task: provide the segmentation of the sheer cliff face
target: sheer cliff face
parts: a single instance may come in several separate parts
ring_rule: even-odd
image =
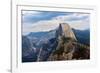
[[[73,31],[69,25],[65,23],[61,23],[56,31],[56,36],[58,44],[56,48],[51,54],[48,59],[50,61],[66,60],[79,59],[89,59],[90,55],[89,52],[89,48],[88,50],[89,46],[82,44],[78,42],[77,41],[77,40]]]
[[[71,28],[67,23],[60,23],[60,24],[57,31],[56,30],[56,35],[59,39],[61,36],[67,37],[65,38],[70,38],[76,41],[77,41],[77,40],[74,33]]]

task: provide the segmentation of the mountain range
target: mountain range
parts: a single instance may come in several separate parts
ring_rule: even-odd
[[[58,28],[55,29],[50,31],[40,32],[29,32],[31,33],[25,36],[22,36],[22,62],[32,62],[41,61],[45,61],[49,60],[51,61],[55,59],[55,60],[59,60],[54,57],[55,56],[54,53],[60,49],[60,53],[62,51],[61,46],[61,45],[65,44],[66,45],[68,45],[69,43],[69,47],[72,46],[73,43],[78,45],[78,47],[76,47],[80,50],[77,51],[81,50],[79,48],[81,46],[79,46],[81,43],[84,47],[84,45],[89,46],[90,44],[90,31],[88,30],[77,30],[72,28],[66,23],[60,23]],[[64,43],[62,44],[62,42],[66,42],[67,40],[67,44]],[[68,48],[68,46],[66,47],[65,46],[62,48],[67,48]],[[66,58],[62,58],[63,61],[64,59],[67,60]],[[64,49],[63,50],[63,52],[60,54],[64,53],[64,50]],[[58,55],[57,52],[56,54]],[[75,51],[74,53],[76,53]]]

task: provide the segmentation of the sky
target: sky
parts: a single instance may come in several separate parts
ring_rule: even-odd
[[[90,14],[86,13],[71,12],[61,12],[47,11],[36,11],[32,10],[34,11],[22,11],[22,24],[23,30],[22,28],[23,32],[23,35],[26,35],[30,33],[31,32],[39,32],[43,31],[41,32],[48,31],[55,29],[59,26],[59,23],[67,23],[71,26],[69,27],[80,30],[85,30],[90,28],[89,25],[90,27],[89,22]]]

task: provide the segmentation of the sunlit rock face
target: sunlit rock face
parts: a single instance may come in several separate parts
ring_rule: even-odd
[[[60,23],[57,31],[56,30],[56,35],[60,40],[61,36],[67,37],[65,38],[70,38],[76,41],[77,41],[77,40],[73,31],[70,26],[66,23]]]

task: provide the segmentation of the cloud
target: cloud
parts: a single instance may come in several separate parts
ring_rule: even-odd
[[[22,11],[22,20],[24,24],[26,24],[31,23],[31,24],[36,21],[37,21],[37,17],[40,17],[42,13],[43,12],[35,11]]]
[[[47,14],[45,13],[47,12],[40,13],[42,14],[36,12],[37,13],[33,12],[35,13],[32,13],[37,15],[35,16],[39,15],[37,16],[43,17],[44,16],[46,18],[47,17],[51,19],[46,20],[48,19],[43,19],[43,20],[40,19],[39,21],[32,23],[23,23],[23,33],[33,32],[46,31],[52,30],[57,28],[59,26],[59,22],[60,23],[64,22],[69,24],[72,28],[82,30],[89,29],[89,14],[81,13],[76,13],[62,14],[60,16],[60,13],[55,15],[52,15],[52,12],[51,14],[50,13],[47,13],[48,14],[47,15],[43,15],[43,14]],[[50,18],[50,15],[52,16]],[[33,17],[35,17],[34,15]],[[31,12],[30,13],[31,15]]]
[[[22,11],[22,16],[23,14],[22,19],[23,17],[23,23],[32,23],[30,24],[38,22],[42,20],[50,20],[54,17],[56,17],[60,15],[68,15],[73,13],[65,12],[67,13],[63,12],[59,12],[47,11]]]
[[[81,30],[89,29],[90,25],[88,24],[90,23],[89,20],[90,17],[89,14],[81,13],[74,13],[70,15],[60,16],[58,16],[53,19],[55,19],[59,21],[67,23],[73,28]]]
[[[45,31],[49,31],[55,29],[59,26],[59,24],[58,20],[42,20],[44,21],[39,21],[39,22],[32,24],[34,25],[28,26],[22,26],[24,27],[23,32],[36,32]],[[26,27],[26,28],[25,29],[25,27]]]
[[[70,15],[60,15],[56,17],[53,18],[55,19],[65,21],[74,21],[86,19],[89,15],[90,14],[78,13],[74,13]]]
[[[90,28],[89,19],[88,18],[86,19],[74,21],[69,22],[71,21],[67,21],[72,28],[80,30],[85,30]]]

